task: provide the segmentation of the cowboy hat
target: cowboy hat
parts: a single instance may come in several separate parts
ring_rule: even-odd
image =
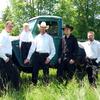
[[[66,25],[62,27],[63,31],[65,28],[69,28],[72,32],[74,28],[71,26],[66,24]]]
[[[49,29],[49,25],[46,25],[46,22],[41,22],[41,24],[38,24],[38,28],[42,27],[46,27],[44,28]]]

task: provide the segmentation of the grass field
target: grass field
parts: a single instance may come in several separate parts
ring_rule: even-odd
[[[38,86],[33,86],[31,83],[31,74],[21,73],[22,83],[20,90],[16,92],[16,91],[13,90],[15,89],[9,89],[7,93],[0,97],[0,100],[100,100],[100,76],[99,74],[99,78],[97,82],[97,87],[96,89],[89,86],[87,79],[87,77],[84,78],[83,84],[80,88],[79,85],[76,81],[75,78],[67,85],[57,83],[59,82],[55,79],[56,74],[56,70],[54,69],[50,69],[50,82],[47,87],[46,85],[42,83],[42,73],[40,70],[39,77],[39,81],[37,85]]]

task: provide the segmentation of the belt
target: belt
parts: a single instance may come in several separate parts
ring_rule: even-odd
[[[12,55],[8,54],[6,54],[7,57],[12,58]]]
[[[34,52],[41,55],[45,54],[49,55],[49,53],[46,53]]]
[[[87,59],[93,60],[97,60],[97,58],[91,58],[87,57]]]
[[[22,41],[22,43],[32,43],[30,42],[26,42]]]

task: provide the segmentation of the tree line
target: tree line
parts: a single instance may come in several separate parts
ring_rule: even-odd
[[[0,30],[2,29],[3,25],[4,22],[8,20],[13,20],[14,24],[15,22],[13,33],[11,34],[16,35],[18,35],[19,34],[23,23],[30,19],[30,18],[41,15],[52,15],[61,16],[63,20],[63,24],[70,24],[74,26],[74,31],[73,33],[79,38],[86,39],[86,35],[87,31],[91,30],[95,32],[96,34],[96,39],[100,39],[100,0],[9,0],[11,5],[10,7],[7,7],[3,13],[3,18],[1,23],[0,21]]]

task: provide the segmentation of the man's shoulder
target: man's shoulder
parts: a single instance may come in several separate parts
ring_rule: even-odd
[[[94,42],[99,43],[100,43],[98,40],[94,40]]]
[[[48,38],[53,39],[53,37],[47,33],[45,34]]]
[[[41,35],[39,34],[34,37],[36,38],[40,36]]]
[[[25,34],[25,31],[22,30],[20,34]]]
[[[77,38],[73,35],[71,33],[70,38],[71,40],[76,41],[77,41]]]
[[[72,34],[71,33],[70,37],[76,39],[76,37]]]
[[[100,42],[98,40],[94,40],[94,43],[99,44],[100,44]]]
[[[0,34],[1,38],[2,37],[6,36],[7,32],[4,30],[2,30]]]

